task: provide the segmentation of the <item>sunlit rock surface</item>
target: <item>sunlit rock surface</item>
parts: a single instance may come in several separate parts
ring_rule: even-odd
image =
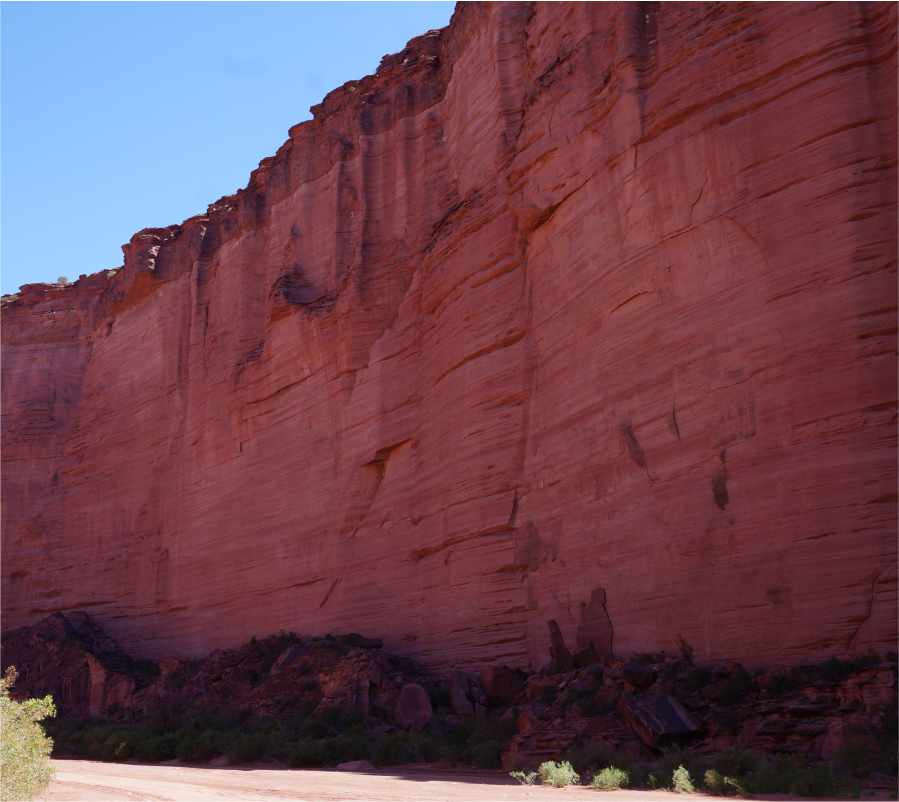
[[[437,666],[541,665],[550,659],[547,621],[555,620],[572,654],[592,642],[599,654],[669,647],[681,633],[702,659],[733,658],[776,665],[896,643],[897,12],[895,4],[745,5],[460,3],[449,28],[422,35],[370,76],[334,90],[251,177],[248,187],[180,225],[139,232],[125,248],[125,267],[66,285],[30,285],[3,306],[3,627],[33,623],[54,610],[86,609],[137,656],[196,655],[280,630],[378,632],[388,647]]]

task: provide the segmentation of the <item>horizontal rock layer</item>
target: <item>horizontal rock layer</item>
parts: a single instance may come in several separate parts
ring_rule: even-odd
[[[334,90],[242,190],[181,225],[139,232],[125,248],[125,266],[63,286],[29,285],[3,304],[3,625],[32,623],[54,610],[87,609],[127,648],[141,656],[196,655],[282,629],[382,632],[387,647],[442,666],[540,665],[550,659],[546,621],[555,620],[572,653],[593,643],[599,653],[669,647],[683,634],[701,659],[765,660],[770,666],[896,643],[897,16],[895,4],[742,5],[461,3],[449,28],[419,36],[372,75]]]

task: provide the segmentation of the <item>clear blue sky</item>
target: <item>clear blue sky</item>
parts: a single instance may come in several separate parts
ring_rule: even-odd
[[[414,35],[449,24],[454,2],[3,2],[0,6],[0,160],[0,292],[13,294],[21,284],[87,274],[122,265],[121,245],[142,228],[177,223],[206,209],[207,204],[246,185],[251,171],[286,140],[289,127],[310,117],[309,109],[334,87],[374,72],[383,56],[401,50]]]

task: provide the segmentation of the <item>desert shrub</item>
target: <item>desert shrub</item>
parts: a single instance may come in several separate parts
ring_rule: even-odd
[[[667,775],[660,771],[651,771],[648,775],[646,784],[650,788],[657,790],[670,790],[670,775]]]
[[[557,764],[551,760],[539,765],[538,772],[542,785],[554,787],[565,787],[571,785],[575,785],[579,783],[580,777],[574,770],[569,761],[563,761]]]
[[[851,776],[858,779],[868,777],[874,770],[880,756],[877,750],[867,744],[851,743],[840,747],[833,754],[834,760]]]
[[[471,763],[476,768],[487,769],[500,768],[502,764],[501,759],[501,751],[504,744],[502,741],[491,739],[473,745],[471,751]]]
[[[694,793],[694,789],[689,772],[683,766],[679,766],[673,773],[672,778],[672,788],[677,793]]]
[[[519,780],[520,783],[524,785],[533,785],[537,776],[536,772],[525,773],[520,771],[510,772],[510,776]]]
[[[812,766],[806,766],[798,770],[788,788],[788,793],[801,797],[820,798],[832,796],[846,796],[857,799],[861,790],[845,777],[835,772],[828,766],[824,764]]]
[[[606,789],[617,789],[626,788],[629,783],[629,777],[628,772],[613,766],[604,769],[597,774],[593,779],[591,783],[591,787]]]
[[[694,663],[694,650],[692,646],[683,636],[679,634],[676,639],[676,644],[681,656],[687,663],[691,667]]]
[[[729,776],[722,775],[718,771],[711,769],[706,772],[704,776],[704,784],[706,789],[714,795],[727,796],[732,792],[741,797],[747,797],[748,793],[738,780]]]
[[[410,763],[438,760],[441,754],[441,744],[432,736],[425,733],[411,733],[400,731],[384,737],[376,742],[371,753],[371,761],[377,766]]]
[[[513,735],[517,734],[517,722],[513,720],[503,720],[499,718],[493,718],[472,726],[470,718],[456,727],[447,737],[447,741],[462,746],[462,759],[478,768],[497,768],[501,766],[500,754],[502,747]]]
[[[763,763],[759,769],[745,778],[745,787],[749,794],[791,794],[795,796],[817,797],[840,796],[858,797],[859,787],[847,776],[835,771],[826,764],[810,765],[807,756],[774,755],[770,760]]]
[[[562,755],[579,774],[594,776],[602,770],[611,766],[615,763],[616,753],[613,747],[605,742],[569,751]]]
[[[759,754],[745,749],[729,748],[713,755],[710,759],[712,769],[722,775],[732,777],[742,777],[757,772],[764,764],[764,760]]]
[[[883,744],[880,751],[880,760],[883,766],[883,770],[888,774],[899,775],[899,743],[890,743],[888,742]]]
[[[706,768],[704,758],[692,749],[674,746],[663,749],[663,754],[659,762],[659,770],[671,781],[665,784],[673,788],[673,778],[678,768],[683,768],[692,777],[702,777]]]
[[[53,744],[36,722],[56,714],[52,697],[17,702],[9,698],[9,689],[15,682],[17,675],[14,667],[10,667],[0,682],[0,725],[2,732],[0,743],[0,783],[3,799],[30,800],[42,795],[53,778],[55,771],[49,759]]]
[[[794,689],[800,685],[802,677],[790,671],[783,671],[785,672],[775,674],[772,678],[767,690],[770,697],[777,697]]]
[[[858,670],[882,662],[880,656],[870,646],[868,652],[852,654],[848,658],[841,660],[835,657],[831,657],[816,666],[802,667],[806,672],[819,675],[824,682],[838,682]]]
[[[197,763],[208,762],[223,753],[224,739],[222,734],[209,730],[201,733],[195,730],[185,728],[178,733],[178,743],[175,751],[178,759],[191,763]]]

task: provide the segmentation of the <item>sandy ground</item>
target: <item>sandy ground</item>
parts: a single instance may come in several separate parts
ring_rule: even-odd
[[[119,764],[74,760],[53,760],[58,772],[44,799],[56,802],[143,802],[203,800],[302,800],[306,802],[354,802],[399,802],[405,800],[428,802],[512,802],[517,799],[540,800],[574,800],[600,797],[601,802],[646,802],[705,797],[701,795],[680,796],[658,791],[601,791],[584,787],[557,789],[535,786],[525,787],[503,773],[469,770],[442,771],[424,768],[355,773],[326,770],[294,770],[278,768]],[[862,792],[862,799],[886,798],[882,793]],[[793,797],[773,795],[756,799],[785,800]]]

